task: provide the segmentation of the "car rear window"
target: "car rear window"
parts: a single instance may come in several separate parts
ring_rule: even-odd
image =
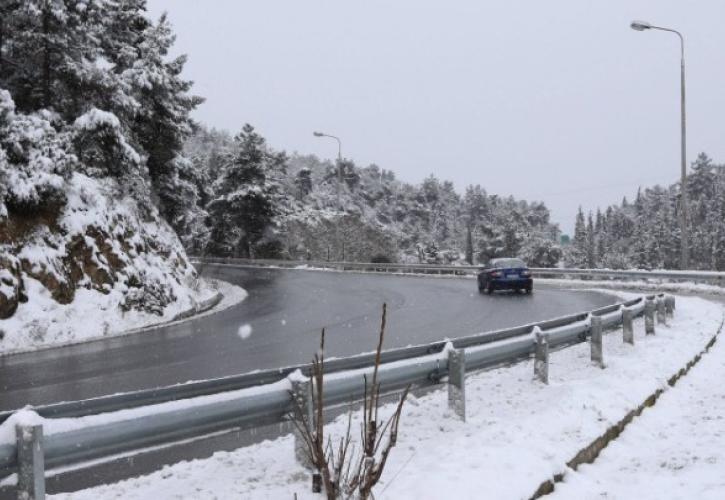
[[[527,266],[522,260],[513,258],[507,259],[495,259],[490,262],[490,267],[495,268],[523,268]]]

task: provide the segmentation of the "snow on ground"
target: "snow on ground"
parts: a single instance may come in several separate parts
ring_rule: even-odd
[[[666,380],[700,352],[718,328],[722,316],[721,307],[702,299],[679,297],[675,318],[669,327],[657,326],[657,335],[644,338],[642,319],[635,320],[636,346],[623,345],[620,331],[610,332],[604,339],[606,369],[597,368],[589,361],[589,345],[583,344],[551,353],[550,384],[546,386],[532,380],[533,362],[529,361],[469,376],[466,381],[468,422],[457,421],[448,410],[446,390],[411,399],[404,408],[399,438],[375,494],[378,499],[438,498],[475,499],[481,498],[512,499],[529,498],[542,482],[566,470],[565,463],[579,451],[638,406],[658,388],[668,389]],[[311,494],[309,474],[294,461],[292,436],[288,436],[229,452],[218,452],[212,458],[179,463],[145,476],[69,494],[55,495],[57,499],[234,498],[272,499],[285,498],[322,498]],[[344,431],[347,417],[341,417],[325,427],[327,432],[339,437]],[[687,451],[666,459],[675,466],[695,460]],[[725,421],[710,422],[713,433],[725,430]],[[686,390],[685,377],[671,393]],[[383,418],[394,410],[388,404],[380,411]],[[658,467],[660,462],[642,465],[643,471]],[[352,435],[358,435],[355,420]],[[704,463],[710,455],[701,455]]]
[[[656,280],[629,280],[625,281],[609,280],[588,280],[539,278],[535,280],[538,283],[568,287],[577,286],[595,287],[599,288],[619,290],[650,290],[654,292],[664,292],[721,296],[725,294],[725,288],[715,285],[711,285],[702,283],[684,282],[660,282]]]
[[[118,306],[122,299],[122,292],[115,287],[108,295],[81,288],[76,291],[76,298],[71,304],[63,305],[53,300],[45,287],[37,281],[28,277],[25,284],[34,300],[19,305],[17,312],[12,317],[0,321],[0,329],[14,334],[5,336],[0,355],[77,343],[95,339],[134,333],[153,326],[170,322],[179,314],[199,306],[219,293],[223,295],[222,301],[209,312],[216,312],[241,302],[248,293],[240,287],[221,280],[198,280],[198,284],[190,288],[184,300],[177,300],[166,307],[162,316],[133,310],[124,313]]]
[[[680,379],[675,389],[665,393],[653,408],[648,409],[625,430],[623,434],[604,451],[593,464],[580,467],[578,472],[570,471],[565,477],[565,482],[558,485],[551,498],[584,500],[591,499],[704,499],[720,500],[725,498],[725,451],[723,444],[725,437],[725,390],[721,382],[725,379],[725,339],[721,338],[684,379]]]

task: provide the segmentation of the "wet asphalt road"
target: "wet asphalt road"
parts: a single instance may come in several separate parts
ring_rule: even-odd
[[[206,276],[222,278],[246,288],[250,295],[244,302],[219,313],[135,335],[38,352],[0,357],[0,410],[12,409],[27,405],[82,399],[117,392],[162,386],[192,380],[223,376],[309,361],[318,344],[320,329],[326,327],[327,356],[341,356],[374,350],[382,303],[388,303],[388,324],[385,346],[389,348],[421,343],[502,328],[586,310],[614,302],[614,297],[587,291],[572,291],[539,287],[532,296],[504,293],[488,296],[478,294],[474,280],[251,268],[235,268],[207,265],[203,271]],[[239,326],[251,325],[251,335],[244,339],[238,334]]]

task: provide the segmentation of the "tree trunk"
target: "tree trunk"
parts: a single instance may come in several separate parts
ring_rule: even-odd
[[[467,226],[466,243],[466,260],[469,265],[473,265],[473,249],[472,236],[472,232],[470,224]]]
[[[42,27],[44,36],[43,73],[42,79],[43,91],[43,105],[46,109],[50,107],[50,49],[48,40],[50,27],[49,14],[46,6],[43,12],[42,21]]]

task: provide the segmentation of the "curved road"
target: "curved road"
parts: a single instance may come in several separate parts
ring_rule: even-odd
[[[135,335],[37,352],[0,357],[0,411],[27,405],[81,399],[107,394],[234,374],[309,361],[318,344],[320,328],[327,327],[327,356],[341,356],[374,350],[382,303],[387,302],[389,311],[385,348],[404,346],[513,326],[586,310],[615,302],[612,296],[586,291],[570,291],[539,287],[532,296],[502,293],[491,296],[479,295],[473,280],[252,268],[236,268],[206,265],[204,275],[225,279],[246,288],[250,295],[244,302],[219,313]],[[239,336],[239,326],[251,325],[251,336]]]

